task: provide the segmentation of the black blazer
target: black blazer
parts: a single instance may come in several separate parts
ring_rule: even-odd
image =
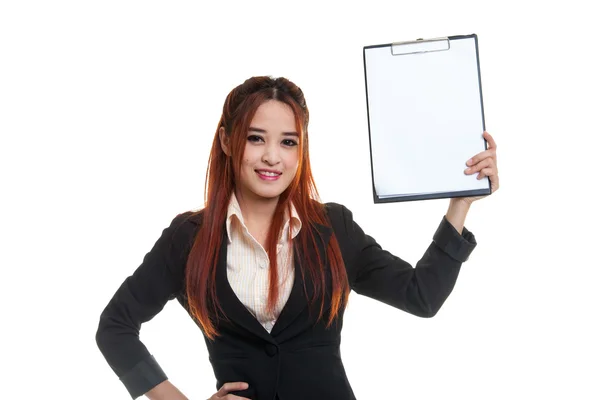
[[[226,382],[240,381],[249,382],[249,388],[233,394],[258,400],[272,400],[277,395],[280,400],[355,399],[340,356],[340,340],[343,312],[328,330],[325,321],[315,322],[319,310],[310,308],[305,298],[301,270],[304,258],[312,256],[295,252],[295,277],[291,294],[270,334],[259,323],[239,300],[228,283],[226,272],[226,231],[224,227],[216,280],[218,299],[229,320],[218,320],[217,327],[221,335],[213,342],[205,338],[218,389]],[[326,209],[332,227],[303,225],[303,229],[312,229],[323,237],[325,244],[317,249],[325,260],[325,246],[333,233],[339,242],[351,289],[360,294],[365,295],[420,317],[431,317],[435,315],[453,289],[462,262],[466,261],[476,244],[473,234],[464,228],[461,236],[444,216],[424,255],[414,268],[408,263],[384,250],[353,221],[352,213],[342,205],[327,202]],[[123,282],[101,314],[96,337],[97,345],[134,400],[168,378],[139,338],[141,324],[151,319],[162,310],[167,301],[175,298],[188,311],[184,282],[184,270],[193,239],[202,221],[202,213],[185,212],[175,217],[132,275]],[[308,296],[313,294],[311,283],[307,282]],[[331,300],[329,291],[326,300]]]

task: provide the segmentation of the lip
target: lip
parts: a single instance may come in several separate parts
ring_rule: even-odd
[[[257,169],[254,171],[259,172],[263,171],[266,172],[275,173],[279,175],[283,174],[282,173],[281,171],[270,169]]]
[[[260,179],[268,181],[275,181],[279,179],[282,173],[279,171],[267,169],[262,169],[258,170],[255,170],[255,171]],[[273,176],[267,176],[260,173],[263,172],[269,172],[276,173],[279,175]]]

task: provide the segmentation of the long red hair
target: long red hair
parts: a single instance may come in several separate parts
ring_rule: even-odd
[[[249,127],[256,111],[261,104],[272,99],[280,101],[288,105],[294,113],[299,140],[298,146],[299,158],[297,173],[289,186],[280,196],[267,237],[267,253],[270,259],[269,278],[268,311],[273,311],[278,297],[278,274],[276,252],[277,240],[281,232],[286,207],[291,216],[291,204],[295,207],[303,226],[297,236],[294,250],[302,254],[317,254],[317,260],[309,258],[302,263],[302,273],[314,286],[314,295],[308,302],[312,305],[319,295],[321,299],[319,319],[323,318],[326,275],[325,266],[330,267],[332,303],[327,325],[331,325],[340,311],[347,305],[349,290],[345,268],[338,243],[333,234],[326,249],[327,265],[316,250],[317,239],[309,228],[316,223],[330,227],[324,207],[320,201],[310,166],[307,129],[309,118],[309,113],[302,90],[286,78],[251,77],[232,90],[226,98],[214,138],[208,164],[205,186],[205,207],[202,211],[203,221],[191,248],[186,267],[185,282],[190,313],[200,324],[206,336],[212,340],[219,334],[210,315],[225,316],[216,296],[216,274],[219,251],[222,244],[224,227],[229,201],[235,187],[235,176],[239,176]],[[220,142],[219,131],[222,126],[229,138],[230,156],[225,155]]]

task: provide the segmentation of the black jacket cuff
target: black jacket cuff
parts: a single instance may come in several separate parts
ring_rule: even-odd
[[[162,382],[168,379],[166,375],[153,356],[149,355],[148,357],[137,364],[129,371],[119,378],[125,386],[132,398],[135,399],[141,396]]]
[[[468,260],[469,256],[476,246],[477,243],[473,234],[465,226],[463,229],[462,236],[447,219],[445,214],[440,224],[434,235],[433,240],[438,247],[454,259],[460,262],[464,262]]]

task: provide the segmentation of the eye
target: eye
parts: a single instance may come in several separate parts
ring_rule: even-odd
[[[249,135],[247,139],[248,141],[253,142],[258,142],[263,141],[263,138],[261,136],[255,135]]]
[[[285,146],[291,147],[296,146],[297,146],[297,142],[293,140],[289,139],[287,139],[282,142]]]

